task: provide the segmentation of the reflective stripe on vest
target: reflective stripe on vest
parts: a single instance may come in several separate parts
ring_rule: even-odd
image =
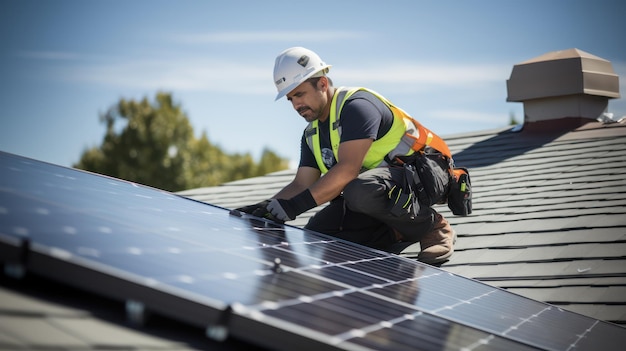
[[[451,159],[450,151],[444,141],[411,117],[405,112],[374,91],[364,88],[345,88],[341,87],[336,90],[331,102],[329,120],[331,148],[336,160],[338,160],[338,151],[341,135],[341,129],[340,120],[343,107],[348,98],[355,93],[362,90],[370,92],[389,107],[394,117],[390,130],[382,137],[373,142],[363,161],[363,168],[370,169],[387,165],[385,158],[392,159],[396,156],[409,155],[428,146],[432,147]],[[323,161],[319,136],[319,129],[318,120],[309,123],[305,131],[306,142],[313,153],[321,173],[329,172]]]

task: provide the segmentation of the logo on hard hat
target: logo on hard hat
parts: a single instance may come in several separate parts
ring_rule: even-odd
[[[297,63],[303,67],[306,67],[309,61],[309,57],[307,55],[303,55],[298,59]]]

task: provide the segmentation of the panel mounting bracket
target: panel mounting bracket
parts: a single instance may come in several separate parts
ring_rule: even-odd
[[[5,263],[4,268],[4,274],[9,277],[20,280],[25,277],[26,271],[26,267],[30,250],[30,241],[27,237],[26,239],[21,240],[19,247],[19,252],[17,260],[12,262],[10,261]]]
[[[214,324],[211,324],[206,327],[206,336],[211,339],[220,342],[224,342],[227,338],[229,333],[228,329],[228,325],[232,311],[232,307],[229,305],[226,309],[221,312],[217,320]]]
[[[139,326],[143,326],[147,322],[149,315],[144,303],[138,301],[132,300],[127,300],[125,306],[126,313],[128,321],[133,324]]]

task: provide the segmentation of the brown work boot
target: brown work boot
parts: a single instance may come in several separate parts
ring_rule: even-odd
[[[432,230],[421,238],[420,243],[421,251],[418,256],[419,261],[430,264],[438,264],[448,260],[453,253],[454,250],[453,245],[456,240],[456,234],[447,221],[441,214],[435,212],[434,225]]]

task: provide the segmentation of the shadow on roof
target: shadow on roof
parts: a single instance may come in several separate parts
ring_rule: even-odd
[[[455,163],[460,166],[471,168],[474,167],[484,167],[493,165],[542,147],[572,130],[568,129],[561,129],[559,130],[547,129],[539,131],[535,128],[528,128],[524,125],[524,129],[520,131],[513,129],[506,130],[494,135],[488,139],[477,142],[457,153],[453,155]]]

